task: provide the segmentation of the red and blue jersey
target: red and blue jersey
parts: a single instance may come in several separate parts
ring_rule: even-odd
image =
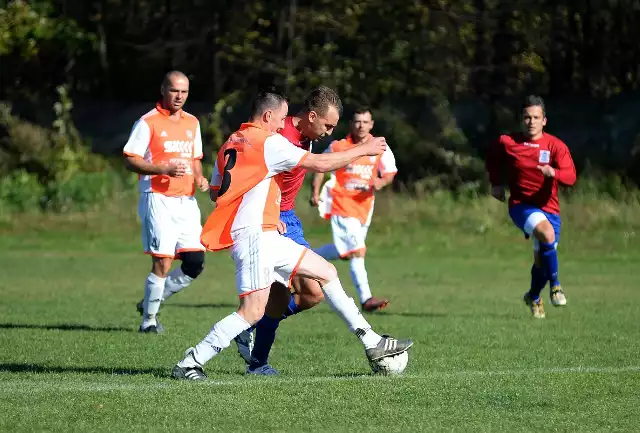
[[[486,167],[489,174],[490,181],[493,186],[502,186],[506,176],[506,183],[510,191],[509,206],[513,207],[519,204],[527,204],[535,206],[545,212],[556,214],[560,213],[558,194],[558,184],[570,186],[576,182],[576,170],[569,150],[565,143],[550,134],[544,133],[542,137],[536,140],[532,140],[521,134],[502,135],[491,147],[486,158]],[[542,165],[549,165],[555,169],[555,178],[545,178],[541,171],[537,167]]]
[[[302,186],[306,173],[306,169],[298,167],[290,171],[279,174],[278,182],[281,189],[281,198],[280,211],[282,212],[294,209],[296,197]],[[300,131],[293,125],[293,116],[288,116],[285,120],[285,127],[278,132],[290,141],[294,145],[305,150],[311,150],[311,142],[308,138],[304,137]]]

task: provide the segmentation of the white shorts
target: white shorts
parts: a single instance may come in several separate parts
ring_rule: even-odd
[[[173,258],[181,252],[190,251],[206,251],[199,239],[202,231],[200,211],[195,197],[170,197],[156,193],[143,193],[140,197],[138,211],[142,226],[142,242],[145,253],[158,257],[164,257]]]
[[[331,224],[334,244],[340,256],[344,257],[351,253],[366,249],[365,242],[369,228],[369,224],[362,224],[359,219],[352,217],[345,217],[334,215],[331,218]]]
[[[307,249],[290,239],[280,235],[277,231],[258,231],[246,229],[248,231],[239,230],[233,234],[234,243],[231,249],[231,254],[236,266],[236,284],[239,296],[243,297],[252,292],[269,287],[275,281],[290,287],[290,281],[294,277]]]

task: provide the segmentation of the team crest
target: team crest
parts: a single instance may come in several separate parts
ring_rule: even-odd
[[[540,150],[539,157],[539,163],[546,163],[546,164],[550,163],[550,151],[548,150]]]
[[[187,130],[186,133],[188,137],[188,138],[192,139],[193,137],[193,132],[191,130]]]

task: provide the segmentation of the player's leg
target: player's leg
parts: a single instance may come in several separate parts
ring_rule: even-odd
[[[154,333],[159,333],[163,331],[162,327],[157,320],[157,315],[159,310],[165,283],[172,264],[178,237],[178,233],[175,229],[171,216],[171,198],[156,193],[148,193],[140,195],[139,212],[142,223],[142,239],[144,251],[152,256],[152,269],[145,282],[144,298],[142,302],[142,321],[139,332]]]
[[[548,262],[547,276],[550,284],[550,299],[553,306],[565,306],[567,302],[559,280],[559,260],[557,254],[557,249],[560,241],[561,221],[559,215],[548,213],[544,213],[553,229],[553,236],[554,240],[553,244],[547,244],[545,249],[536,235],[540,250],[539,254],[542,263]]]
[[[241,333],[257,323],[264,315],[265,309],[269,296],[270,286],[273,281],[274,262],[277,258],[277,254],[270,248],[271,238],[263,233],[252,233],[236,240],[231,251],[236,267],[236,283],[240,299],[240,306],[237,311],[229,315],[215,324],[205,338],[193,348],[188,349],[183,360],[174,367],[172,374],[174,378],[195,380],[204,379],[203,365],[225,348]],[[276,233],[275,240],[279,237]]]
[[[178,257],[182,260],[181,266],[173,270],[169,275],[165,284],[163,295],[163,301],[187,287],[203,272],[204,268],[205,253],[200,241],[200,235],[202,231],[200,210],[194,197],[186,197],[181,199],[182,202],[174,217],[174,221],[181,233],[178,239],[177,246]]]
[[[311,250],[306,250],[292,272],[286,266],[275,271],[281,273],[291,272],[296,275],[314,279],[320,284],[325,298],[330,306],[347,325],[350,331],[356,335],[364,345],[367,356],[371,361],[406,351],[413,343],[409,340],[397,340],[390,337],[382,337],[375,332],[367,321],[362,315],[352,298],[347,296],[341,284],[335,267]]]
[[[268,358],[275,339],[277,330],[282,320],[286,318],[313,307],[325,298],[318,282],[308,278],[293,277],[292,284],[294,292],[292,296],[289,288],[279,283],[274,283],[271,288],[271,292],[264,317],[257,323],[254,348],[251,353],[251,360],[247,373],[252,374],[274,375],[279,373],[268,364]]]

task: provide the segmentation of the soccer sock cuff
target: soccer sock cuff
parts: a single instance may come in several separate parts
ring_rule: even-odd
[[[351,332],[356,334],[364,344],[366,348],[375,347],[379,341],[381,337],[372,330],[370,325],[360,312],[353,299],[347,296],[341,284],[339,278],[328,283],[321,288],[327,302],[331,307],[342,319],[348,326]]]

